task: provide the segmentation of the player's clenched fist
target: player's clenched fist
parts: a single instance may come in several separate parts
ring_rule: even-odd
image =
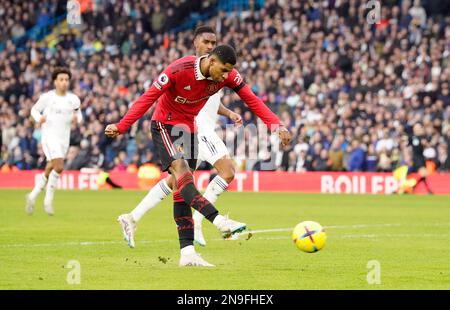
[[[236,113],[231,111],[229,115],[229,118],[233,121],[236,126],[237,127],[243,126],[241,125],[243,124],[242,117],[238,114]]]
[[[116,125],[114,124],[110,124],[106,126],[105,131],[105,135],[106,135],[111,138],[114,138],[121,134],[119,132],[119,131]]]
[[[288,145],[291,142],[292,136],[290,132],[286,127],[282,126],[280,126],[278,130],[278,134],[282,144],[284,145]]]

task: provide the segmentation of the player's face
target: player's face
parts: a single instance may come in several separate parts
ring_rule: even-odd
[[[194,45],[196,50],[196,55],[201,56],[207,54],[208,54],[213,50],[217,43],[216,35],[213,33],[203,33],[199,35],[198,35],[194,41]]]
[[[213,81],[216,82],[220,83],[224,81],[228,76],[231,71],[233,70],[234,66],[228,63],[224,64],[219,60],[217,58],[213,57],[211,60],[211,64],[209,70],[209,74]]]
[[[59,73],[61,74],[58,74],[54,82],[55,87],[58,92],[60,93],[64,93],[68,90],[70,82],[69,75],[64,73]]]

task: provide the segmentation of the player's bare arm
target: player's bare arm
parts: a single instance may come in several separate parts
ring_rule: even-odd
[[[292,136],[288,128],[282,124],[279,119],[253,92],[250,88],[245,82],[237,70],[233,70],[229,75],[229,77],[227,80],[227,86],[234,90],[238,95],[244,102],[252,111],[256,115],[263,121],[272,132],[277,132],[282,144],[287,145],[291,142]]]
[[[239,127],[243,124],[241,115],[238,114],[227,108],[221,103],[219,106],[218,113],[220,115],[225,116],[232,120],[237,127]]]

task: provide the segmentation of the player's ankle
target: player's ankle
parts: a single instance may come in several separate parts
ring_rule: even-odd
[[[222,220],[225,220],[225,217],[219,214],[218,214],[213,221],[213,224],[217,227],[219,228],[220,224],[224,221]]]
[[[190,255],[196,253],[195,249],[193,245],[189,245],[184,247],[180,250],[182,256],[186,255]]]

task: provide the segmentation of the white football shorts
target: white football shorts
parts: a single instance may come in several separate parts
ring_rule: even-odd
[[[225,144],[215,132],[206,136],[204,135],[199,135],[198,137],[199,145],[199,149],[197,165],[199,165],[203,160],[214,166],[214,163],[225,156],[229,156],[229,152]]]
[[[50,139],[52,140],[43,140],[42,143],[43,150],[47,160],[53,160],[51,159],[61,158],[65,159],[69,147],[69,143],[55,139]]]

